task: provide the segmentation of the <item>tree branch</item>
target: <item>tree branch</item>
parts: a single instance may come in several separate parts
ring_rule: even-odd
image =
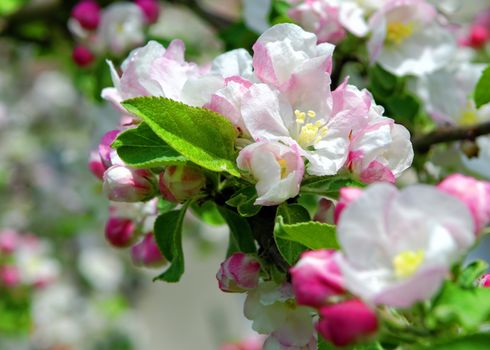
[[[421,153],[427,153],[430,149],[432,145],[463,140],[473,140],[478,137],[483,135],[490,134],[490,121],[470,126],[458,126],[442,127],[424,135],[414,137],[412,140],[413,146],[415,151]]]

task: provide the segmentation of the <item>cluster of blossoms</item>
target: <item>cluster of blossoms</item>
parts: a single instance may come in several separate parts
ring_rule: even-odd
[[[120,56],[127,53],[131,49],[143,43],[145,39],[145,28],[158,20],[160,8],[157,0],[136,0],[132,2],[117,2],[102,9],[96,0],[82,0],[74,6],[68,24],[70,30],[78,42],[73,51],[72,56],[75,63],[82,67],[89,66],[98,56]]]
[[[60,271],[60,267],[57,261],[50,258],[50,249],[47,242],[41,240],[31,234],[23,234],[11,229],[5,229],[0,231],[0,289],[14,290],[18,288],[41,288],[53,282],[58,278]]]

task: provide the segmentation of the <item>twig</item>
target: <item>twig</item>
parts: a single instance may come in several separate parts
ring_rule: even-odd
[[[450,126],[437,129],[427,134],[414,137],[412,140],[414,150],[420,153],[427,153],[430,149],[432,145],[463,140],[473,140],[478,137],[483,135],[490,134],[490,122],[485,122],[470,126]]]

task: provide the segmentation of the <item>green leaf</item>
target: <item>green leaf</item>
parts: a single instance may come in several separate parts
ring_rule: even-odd
[[[2,16],[6,16],[11,14],[15,12],[20,9],[20,7],[24,5],[25,4],[27,0],[4,0],[0,1],[0,15]]]
[[[379,65],[376,65],[372,67],[371,72],[371,77],[372,81],[380,85],[383,89],[390,90],[394,90],[397,84],[397,77],[394,75],[385,70]]]
[[[283,239],[293,241],[301,244],[312,250],[321,249],[340,249],[335,234],[336,229],[335,225],[326,224],[314,221],[304,222],[293,224],[285,224],[282,217],[278,217],[278,228],[276,236]]]
[[[256,253],[256,247],[252,232],[249,224],[246,219],[229,209],[220,205],[218,209],[221,215],[224,219],[228,225],[230,230],[230,246],[242,252],[247,253]]]
[[[178,282],[183,274],[185,269],[184,262],[184,258],[182,246],[182,228],[183,220],[189,203],[187,203],[178,210],[170,211],[159,216],[156,220],[154,226],[155,239],[160,250],[170,263],[170,267],[160,275],[154,278],[155,281],[157,279],[169,282]]]
[[[308,211],[302,206],[298,204],[294,204],[288,205],[286,202],[278,207],[276,215],[276,225],[274,229],[274,239],[279,251],[288,264],[292,266],[297,262],[302,252],[308,249],[307,247],[293,240],[287,239],[287,235],[281,231],[283,227],[277,224],[278,221],[290,223],[308,222],[310,218]]]
[[[119,156],[127,165],[138,168],[148,168],[182,164],[186,162],[186,158],[173,149],[165,142],[157,136],[147,124],[143,123],[136,128],[130,129],[120,134],[111,146],[116,149]]]
[[[245,217],[249,217],[254,216],[260,211],[261,207],[262,206],[254,205],[254,203],[258,196],[256,190],[254,186],[249,186],[235,193],[226,203],[228,205],[232,207],[236,207],[239,214]]]
[[[431,316],[435,318],[442,323],[459,322],[465,329],[469,331],[477,329],[482,323],[490,319],[490,288],[474,288],[468,289],[460,287],[451,282],[446,282],[441,292],[435,301]]]
[[[463,287],[466,288],[474,287],[476,283],[478,278],[486,272],[488,268],[488,263],[482,260],[476,260],[464,268],[464,269],[461,273],[458,278],[458,284]]]
[[[402,95],[397,95],[390,98],[387,101],[388,106],[392,114],[392,116],[396,121],[401,122],[405,121],[409,123],[413,123],[415,116],[418,114],[420,107],[419,103],[416,98],[409,94],[400,94]]]
[[[123,101],[123,105],[127,110],[143,119],[157,135],[178,152],[191,161],[207,169],[218,172],[225,171],[237,177],[241,176],[235,164],[235,152],[234,147],[237,133],[231,122],[224,117],[208,109],[193,107],[166,98],[142,97]]]
[[[195,214],[203,221],[208,224],[216,226],[224,225],[226,223],[223,218],[219,212],[216,204],[212,201],[207,201],[200,205],[194,204],[191,208],[194,214]]]
[[[423,346],[415,348],[414,350],[488,350],[490,345],[490,334],[486,333],[487,334],[477,334],[470,336],[457,339],[450,342],[445,343],[441,344],[432,344],[429,346]]]
[[[343,187],[353,186],[358,187],[364,187],[365,185],[361,182],[354,180],[349,177],[327,176],[321,177],[314,177],[307,179],[302,183],[300,191],[303,193],[316,194],[335,199],[338,199],[340,189]]]
[[[490,64],[484,71],[476,86],[474,93],[474,99],[477,109],[484,105],[490,102]]]

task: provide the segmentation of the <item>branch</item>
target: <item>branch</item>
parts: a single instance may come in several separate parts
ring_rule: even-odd
[[[490,134],[490,121],[474,125],[461,127],[455,126],[445,127],[437,129],[427,134],[415,137],[412,140],[414,150],[420,153],[426,153],[430,150],[431,146],[436,144],[464,140],[473,140],[478,137],[483,135]]]

